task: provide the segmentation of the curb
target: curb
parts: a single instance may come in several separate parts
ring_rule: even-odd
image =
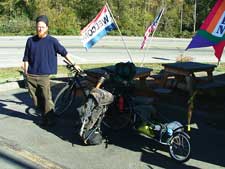
[[[0,92],[6,92],[12,90],[18,89],[21,88],[26,89],[25,85],[24,80],[17,80],[19,81],[8,82],[0,84]],[[61,84],[66,83],[66,78],[61,78],[63,79],[57,78],[59,79],[52,79],[50,80],[51,86],[53,86],[57,84]]]

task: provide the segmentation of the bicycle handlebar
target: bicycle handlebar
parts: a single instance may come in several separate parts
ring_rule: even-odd
[[[75,66],[74,64],[70,63],[66,60],[62,60],[66,63],[66,68],[71,71],[71,72],[76,74],[81,75],[81,73],[85,72],[82,70],[78,70]]]
[[[66,60],[62,60],[66,63],[66,68],[71,71],[71,72],[75,74],[75,76],[78,76],[82,77],[86,76],[85,71],[83,70],[79,70],[75,67],[76,66],[72,64]],[[109,75],[106,71],[99,79],[96,85],[96,88],[100,88],[102,84],[103,84],[105,80],[109,79]]]

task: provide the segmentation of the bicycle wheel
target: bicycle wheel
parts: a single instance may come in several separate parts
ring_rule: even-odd
[[[120,112],[118,108],[118,107],[115,102],[113,104],[109,106],[109,108],[106,112],[102,122],[104,126],[108,127],[109,128],[114,130],[118,130],[124,128],[128,126],[132,120],[131,118],[133,117],[132,114],[133,114],[130,107],[125,108],[123,112]]]
[[[55,107],[54,111],[55,115],[58,115],[59,116],[66,112],[70,106],[73,101],[74,98],[76,93],[76,88],[68,84],[59,92],[54,101]]]
[[[183,133],[179,132],[172,136],[172,137],[169,144],[169,153],[172,158],[178,162],[182,163],[188,161],[190,159],[191,149],[190,142],[189,138]]]

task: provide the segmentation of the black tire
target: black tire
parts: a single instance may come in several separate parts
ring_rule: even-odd
[[[189,137],[185,134],[181,132],[178,132],[174,134],[170,140],[169,145],[169,153],[172,158],[176,161],[180,163],[182,163],[188,161],[190,158],[191,152],[191,148],[190,141]]]
[[[76,89],[75,87],[68,84],[63,88],[62,88],[60,92],[57,95],[54,101],[55,108],[54,110],[54,114],[58,116],[59,116],[66,112],[69,108],[75,97],[76,93]]]

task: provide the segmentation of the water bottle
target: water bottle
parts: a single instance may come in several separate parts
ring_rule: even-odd
[[[119,112],[123,112],[124,110],[124,100],[123,96],[119,96],[118,104]]]

